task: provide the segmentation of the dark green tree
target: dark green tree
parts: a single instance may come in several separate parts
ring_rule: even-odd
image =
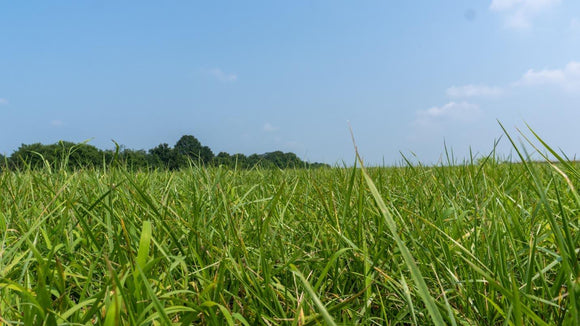
[[[274,151],[276,152],[271,152],[263,154],[263,160],[267,162],[271,165],[278,168],[282,168],[295,167],[299,166],[301,162],[294,153],[284,153],[281,151]]]
[[[179,168],[179,166],[176,153],[167,143],[163,143],[154,148],[149,150],[151,156],[150,161],[152,167],[164,168],[172,170],[175,170]]]
[[[214,156],[214,155],[210,148],[206,146],[202,146],[198,139],[191,135],[183,135],[178,141],[175,145],[174,149],[180,161],[180,166],[187,164],[187,160],[189,159],[195,162],[200,162],[203,164],[210,164]]]
[[[48,165],[54,168],[60,169],[94,167],[102,165],[103,161],[103,152],[94,146],[83,143],[76,144],[71,142],[63,141],[54,144],[46,145],[39,143],[30,144],[28,145],[22,144],[19,149],[12,154],[9,160],[12,167],[19,168],[29,167],[33,169],[40,168]]]
[[[0,154],[0,171],[2,171],[6,169],[7,168],[6,164],[7,166],[7,159],[4,155]]]
[[[224,166],[231,167],[233,166],[232,159],[231,155],[229,153],[225,152],[221,152],[216,156],[214,157],[213,162],[216,166],[222,165]]]
[[[212,164],[226,166],[230,168],[247,169],[257,166],[264,168],[275,168],[328,167],[328,164],[304,162],[293,153],[285,153],[277,151],[261,154],[254,154],[247,156],[240,154],[231,155],[225,152],[220,152],[216,157],[210,148],[201,144],[193,135],[183,135],[172,149],[167,143],[161,144],[147,152],[143,150],[131,150],[121,146],[119,150],[101,150],[91,145],[84,143],[75,143],[63,141],[49,145],[44,145],[40,143],[28,144],[23,144],[7,158],[0,154],[0,169],[24,169],[29,168],[36,169],[48,166],[53,169],[75,169],[97,167],[112,164],[120,164],[132,169],[142,169],[155,168],[175,170],[183,167],[187,167],[190,163],[206,165]]]
[[[198,139],[191,135],[183,135],[177,142],[174,147],[174,149],[178,154],[192,157],[198,154],[201,150],[202,146]]]
[[[238,153],[233,155],[232,155],[230,159],[231,159],[231,167],[242,168],[246,168],[248,167],[247,158],[244,154]]]
[[[256,166],[260,165],[260,164],[262,160],[259,154],[252,154],[247,157],[246,166],[246,168],[252,168]]]
[[[55,156],[54,150],[50,148],[51,146],[44,145],[40,143],[36,143],[32,144],[22,144],[16,151],[12,153],[9,159],[9,164],[11,168],[19,169],[29,167],[34,169],[43,167],[45,164],[45,162],[54,162]]]
[[[151,163],[149,156],[146,151],[140,150],[124,149],[120,154],[120,161],[126,166],[131,169],[136,170],[141,170],[146,169],[150,167]]]
[[[67,160],[62,164],[66,163],[66,168],[76,168],[95,167],[102,166],[103,162],[103,152],[94,146],[84,143],[77,144],[69,142],[59,142],[60,148],[56,151],[59,155],[59,160]]]

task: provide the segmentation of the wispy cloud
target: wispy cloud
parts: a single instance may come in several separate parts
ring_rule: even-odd
[[[51,126],[56,127],[60,127],[64,126],[64,122],[61,120],[51,120],[50,123]]]
[[[574,34],[580,34],[580,20],[577,18],[572,18],[570,22],[569,27],[570,31]]]
[[[475,20],[477,16],[477,12],[473,9],[470,8],[470,9],[465,10],[464,15],[464,17],[466,20],[471,22]]]
[[[0,105],[7,105],[9,103],[7,99],[3,98],[0,98]]]
[[[235,82],[238,78],[237,74],[231,73],[227,73],[218,68],[216,68],[208,70],[209,75],[222,82]]]
[[[518,29],[526,29],[531,27],[533,19],[553,6],[561,2],[558,0],[492,0],[489,8],[493,11],[501,13],[505,15],[505,22],[507,27]]]
[[[481,116],[481,112],[479,105],[466,102],[451,102],[439,107],[432,107],[428,109],[417,111],[416,118],[413,124],[420,126],[430,125],[442,122],[456,121],[463,122],[469,122],[477,120]]]
[[[570,61],[563,69],[548,69],[538,70],[530,69],[521,77],[522,78],[513,84],[516,86],[531,86],[554,85],[559,87],[567,91],[580,91],[580,62]]]
[[[470,85],[459,86],[455,86],[449,87],[446,91],[447,96],[454,98],[484,97],[490,98],[491,97],[496,97],[500,96],[503,92],[502,88],[496,87],[492,87],[484,85],[474,85],[470,84]]]
[[[278,130],[279,130],[279,128],[272,125],[271,123],[267,122],[266,122],[263,127],[263,130],[266,132],[274,132]]]

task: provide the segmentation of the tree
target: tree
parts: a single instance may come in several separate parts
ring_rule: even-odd
[[[198,139],[191,135],[183,135],[178,141],[175,145],[174,148],[182,167],[186,162],[188,158],[194,161],[199,161],[204,164],[208,164],[213,160],[214,155],[210,148],[206,146],[202,146]]]
[[[141,169],[146,169],[150,164],[149,155],[143,150],[137,150],[125,149],[119,154],[121,161],[126,166],[130,168],[138,170]]]
[[[9,165],[13,168],[19,169],[22,168],[29,167],[34,169],[43,167],[45,164],[45,162],[54,163],[55,159],[55,155],[54,148],[50,148],[56,146],[52,145],[44,145],[40,143],[35,143],[33,144],[22,144],[16,151],[11,154],[9,161]]]
[[[174,147],[174,149],[177,153],[181,155],[185,155],[191,157],[198,154],[201,150],[202,146],[198,139],[191,135],[183,135],[177,142]]]
[[[4,155],[0,154],[0,172],[4,170],[5,169],[6,169],[7,158]]]
[[[200,152],[200,157],[203,163],[207,164],[211,163],[214,157],[214,154],[211,149],[207,146],[203,146]]]
[[[36,143],[28,145],[22,144],[19,149],[12,154],[10,158],[10,166],[17,168],[29,167],[33,169],[40,168],[49,165],[53,168],[63,169],[74,168],[80,168],[93,167],[102,165],[104,152],[93,146],[83,143],[76,144],[71,142],[63,141],[58,141],[60,142],[48,145],[44,145],[40,143]]]
[[[247,158],[244,154],[238,153],[233,155],[232,155],[230,159],[231,161],[231,167],[243,168],[247,168],[248,166],[247,162]]]
[[[188,166],[190,162],[199,163],[205,165],[213,164],[226,166],[232,168],[248,169],[257,166],[264,168],[313,167],[328,167],[328,164],[304,162],[293,153],[285,153],[277,151],[261,154],[254,154],[247,156],[238,153],[231,155],[225,152],[220,152],[216,157],[208,146],[203,146],[194,136],[184,135],[178,141],[173,149],[166,143],[161,144],[147,152],[143,150],[130,150],[121,145],[119,152],[110,150],[101,150],[85,143],[77,143],[62,141],[47,146],[40,143],[28,144],[23,144],[7,158],[0,154],[0,169],[19,169],[28,168],[35,169],[47,167],[54,169],[75,169],[91,167],[98,167],[110,164],[116,159],[125,166],[134,169],[157,168],[174,170]]]
[[[171,170],[175,170],[179,168],[177,157],[175,150],[170,147],[167,143],[162,143],[156,147],[149,150],[151,157],[151,163],[152,167],[157,167],[166,168]]]
[[[260,164],[261,160],[260,156],[257,154],[252,154],[248,156],[246,160],[246,168],[252,168],[259,164]]]
[[[103,164],[103,157],[104,153],[100,150],[94,146],[85,143],[81,143],[77,144],[69,142],[60,142],[60,149],[58,150],[60,153],[60,161],[67,157],[67,167],[81,168],[86,167],[94,167],[99,166]]]
[[[230,167],[234,166],[233,165],[232,160],[230,154],[226,152],[221,152],[216,156],[214,157],[213,162],[216,166],[222,165]]]

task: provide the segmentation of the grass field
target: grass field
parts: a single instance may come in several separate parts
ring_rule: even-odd
[[[235,170],[195,167],[177,172],[131,172],[121,167],[104,170],[69,171],[54,169],[0,173],[0,325],[166,325],[173,324],[314,325],[319,324],[438,325],[580,325],[579,196],[580,176],[575,163],[500,163],[495,159],[483,159],[454,166],[410,166],[362,169],[358,167],[309,170]]]

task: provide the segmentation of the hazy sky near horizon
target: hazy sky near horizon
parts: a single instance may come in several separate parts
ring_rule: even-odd
[[[278,150],[291,151],[308,160],[335,163],[355,161],[348,124],[350,120],[362,156],[371,164],[400,162],[401,153],[427,163],[438,162],[446,144],[460,160],[469,156],[469,150],[485,155],[502,132],[497,119],[514,135],[528,123],[547,141],[572,156],[580,154],[578,128],[580,121],[580,1],[564,0],[447,1],[113,1],[16,1],[0,3],[0,152],[9,155],[23,143],[53,143],[61,139],[78,142],[91,139],[90,143],[104,149],[113,147],[111,139],[132,149],[148,149],[165,142],[173,145],[183,134],[192,134],[216,153],[221,151],[250,154]],[[505,138],[499,148],[505,156],[511,151]]]

